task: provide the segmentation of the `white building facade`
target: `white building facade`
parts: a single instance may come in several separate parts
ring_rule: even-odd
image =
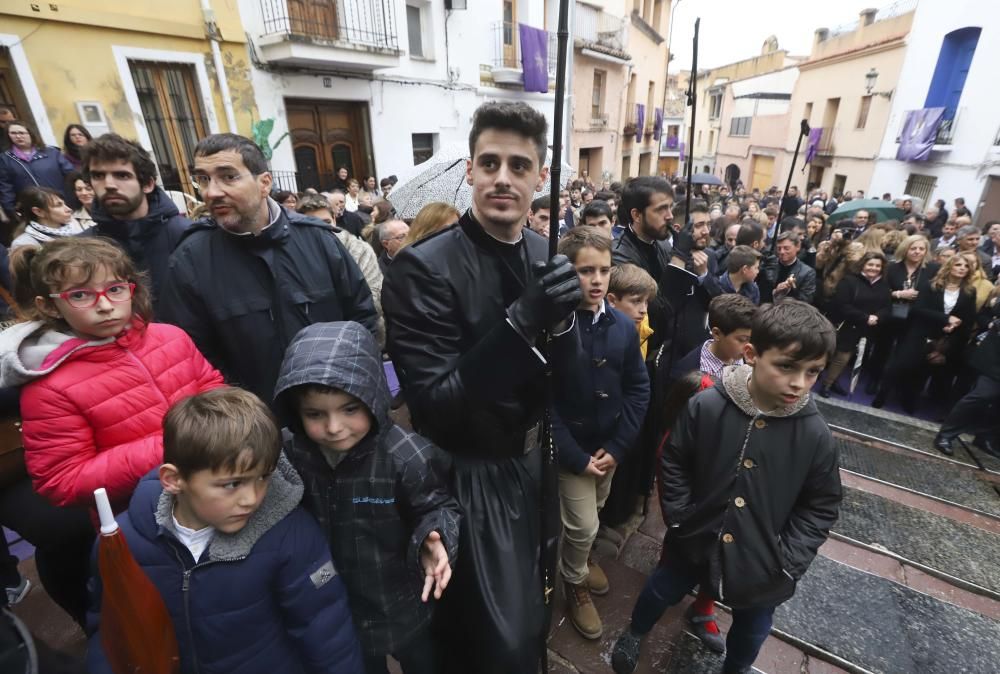
[[[965,0],[920,0],[908,39],[908,47],[896,90],[892,94],[892,108],[871,181],[870,194],[890,193],[894,197],[905,193],[921,197],[927,202],[944,199],[950,212],[955,197],[964,197],[978,224],[1000,217],[1000,108],[996,103],[996,72],[1000,57],[1000,3]],[[927,108],[945,108],[944,120],[937,132],[928,158],[924,161],[902,161],[897,159],[900,134],[908,112]]]
[[[549,118],[551,141],[555,83],[557,0],[333,0],[323,3],[300,0],[238,0],[251,50],[253,86],[261,119],[275,120],[269,143],[275,148],[271,162],[277,185],[283,189],[328,188],[338,168],[347,166],[351,177],[384,176],[403,173],[444,147],[467,143],[474,109],[487,100],[524,100]],[[549,93],[524,92],[518,23],[547,31]]]

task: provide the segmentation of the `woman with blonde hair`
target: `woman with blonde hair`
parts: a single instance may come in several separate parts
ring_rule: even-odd
[[[935,397],[941,402],[947,402],[954,377],[963,360],[963,352],[976,317],[975,296],[970,262],[965,256],[957,255],[945,263],[930,282],[922,285],[910,311],[903,335],[886,372],[872,405],[877,408],[883,406],[894,389],[899,389],[903,410],[911,414],[915,409],[917,395],[922,391],[927,378],[933,374]]]
[[[410,224],[409,232],[403,242],[403,247],[407,246],[431,235],[458,221],[460,214],[452,205],[444,202],[432,202],[425,205]]]
[[[861,235],[857,237],[856,241],[864,246],[866,252],[882,252],[882,244],[886,234],[886,230],[880,227],[874,226],[864,231]]]
[[[991,294],[994,289],[994,285],[987,278],[982,268],[980,259],[975,250],[970,252],[960,254],[969,261],[971,272],[971,283],[974,289],[976,298],[976,308],[977,312],[981,311],[984,306],[989,299]]]

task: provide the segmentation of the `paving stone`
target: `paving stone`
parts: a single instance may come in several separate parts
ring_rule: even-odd
[[[956,672],[984,673],[995,672],[1000,658],[1000,623],[882,578],[868,574],[819,556],[799,585],[795,596],[776,610],[775,626],[870,671],[886,674],[952,674]]]
[[[995,591],[1000,591],[1000,538],[981,529],[962,524],[945,517],[913,508],[870,493],[846,488],[839,518],[833,530],[865,544],[876,544],[908,559]]]
[[[630,538],[623,549],[621,556],[621,560],[625,565],[646,575],[650,574],[659,562],[662,546],[662,539],[653,539],[640,532]]]
[[[907,488],[1000,517],[1000,497],[990,484],[979,479],[976,471],[916,454],[891,452],[841,438],[835,438],[840,454],[840,468]]]

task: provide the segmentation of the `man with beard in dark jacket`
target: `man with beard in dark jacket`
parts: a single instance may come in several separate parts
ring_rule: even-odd
[[[378,320],[371,293],[358,266],[327,223],[284,209],[268,196],[273,182],[262,152],[251,140],[234,134],[215,134],[200,141],[194,151],[194,179],[209,210],[209,217],[190,226],[171,257],[159,309],[161,319],[185,329],[208,360],[223,373],[227,382],[245,387],[263,399],[271,399],[285,349],[301,328],[314,323],[347,320],[358,322],[375,334]]]
[[[126,250],[138,268],[150,275],[154,313],[158,315],[158,304],[167,270],[169,257],[191,222],[180,214],[176,206],[166,193],[155,184],[156,168],[147,151],[134,142],[109,132],[93,140],[86,146],[83,159],[84,176],[94,188],[95,198],[91,211],[96,225],[85,231],[81,236],[103,236],[113,240]]]
[[[627,227],[613,245],[612,260],[614,265],[633,264],[645,270],[661,286],[656,297],[650,302],[649,311],[650,327],[654,329],[647,352],[648,359],[654,357],[665,338],[669,335],[670,311],[662,285],[663,272],[670,263],[674,196],[673,189],[665,179],[656,177],[639,177],[629,181],[625,187],[619,208],[619,222]]]
[[[790,599],[838,516],[842,495],[836,445],[809,392],[834,351],[836,331],[815,308],[793,299],[762,307],[752,321],[750,343],[743,346],[746,365],[732,365],[722,370],[721,383],[692,397],[674,425],[663,449],[661,505],[668,526],[660,565],[652,573],[633,610],[631,624],[618,639],[611,654],[615,674],[631,674],[637,664],[641,642],[667,608],[681,601],[696,584],[732,608],[733,621],[728,635],[724,673],[748,673],[771,627],[775,607]]]
[[[576,271],[564,255],[548,259],[547,241],[525,225],[535,190],[541,190],[546,178],[547,123],[544,116],[523,102],[489,102],[475,111],[466,176],[473,192],[472,207],[453,226],[401,250],[390,267],[382,289],[389,347],[416,430],[453,456],[452,491],[463,510],[459,543],[460,555],[450,586],[434,616],[442,673],[506,674],[536,672],[543,649],[549,613],[542,580],[558,535],[555,470],[543,447],[546,361],[538,349],[543,331],[554,332],[550,356],[572,362],[582,354],[573,318],[582,295]],[[544,537],[547,560],[540,555],[540,543]]]

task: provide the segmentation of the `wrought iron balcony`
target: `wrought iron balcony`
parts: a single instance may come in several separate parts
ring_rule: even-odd
[[[523,83],[523,74],[521,46],[518,24],[514,22],[499,21],[493,23],[491,27],[494,45],[492,74],[494,83],[502,85],[514,85]],[[547,72],[550,82],[555,80],[557,67],[557,37],[555,33],[546,31],[547,41]]]
[[[298,0],[259,0],[263,19],[263,32],[257,44],[263,60],[271,63],[296,67],[335,67],[340,69],[370,72],[377,69],[398,66],[400,53],[398,40],[396,0],[330,0],[326,2],[302,2]]]

